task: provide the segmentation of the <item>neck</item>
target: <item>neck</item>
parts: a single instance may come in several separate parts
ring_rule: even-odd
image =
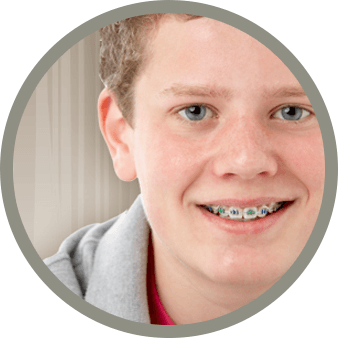
[[[206,321],[222,316],[236,310],[254,300],[270,288],[277,280],[269,284],[251,285],[244,285],[215,282],[189,267],[175,257],[160,241],[153,233],[153,239],[155,266],[155,271],[157,290],[162,303],[168,314],[177,325],[182,324],[188,324]]]

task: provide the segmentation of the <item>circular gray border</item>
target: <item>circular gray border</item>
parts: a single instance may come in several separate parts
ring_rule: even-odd
[[[180,337],[195,336],[220,330],[238,323],[257,313],[269,305],[285,292],[296,280],[300,276],[315,254],[325,234],[332,214],[337,188],[337,151],[333,128],[326,108],[322,98],[312,79],[301,64],[284,45],[260,27],[244,18],[220,8],[199,3],[189,2],[163,1],[151,1],[126,6],[105,13],[94,18],[75,29],[53,46],[36,65],[27,78],[17,95],[9,116],[4,133],[1,155],[1,186],[6,213],[14,235],[18,244],[29,263],[42,280],[63,300],[77,310],[92,319],[107,326],[129,333],[153,337]],[[73,293],[52,274],[39,257],[28,237],[21,220],[16,203],[13,180],[13,158],[16,135],[22,115],[28,101],[40,80],[48,70],[69,48],[88,35],[108,24],[128,17],[145,14],[166,12],[171,13],[179,12],[206,16],[224,22],[245,32],[259,41],[275,53],[294,74],[306,92],[316,113],[322,133],[325,155],[325,186],[322,206],[314,229],[304,249],[296,261],[280,280],[261,296],[245,306],[220,318],[201,323],[173,326],[161,326],[136,323],[111,315],[89,304]]]

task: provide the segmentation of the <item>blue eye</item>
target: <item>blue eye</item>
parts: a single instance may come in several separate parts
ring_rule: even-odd
[[[203,120],[206,116],[210,115],[210,109],[202,105],[194,105],[187,107],[179,111],[178,113],[184,118],[191,121],[198,121]]]
[[[297,107],[292,106],[288,106],[280,109],[275,113],[274,112],[274,117],[276,117],[280,118],[284,120],[293,121],[297,121],[306,117],[310,115],[311,113],[308,111],[304,109]]]

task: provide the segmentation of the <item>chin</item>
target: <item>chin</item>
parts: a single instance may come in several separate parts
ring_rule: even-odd
[[[283,257],[284,259],[279,260],[275,258],[271,258],[268,256],[262,257],[253,257],[252,256],[241,256],[240,258],[234,259],[227,257],[222,261],[218,260],[211,264],[209,264],[207,269],[204,272],[212,282],[219,284],[238,286],[252,286],[254,287],[272,285],[280,279],[287,271],[291,267],[295,260],[290,257]]]

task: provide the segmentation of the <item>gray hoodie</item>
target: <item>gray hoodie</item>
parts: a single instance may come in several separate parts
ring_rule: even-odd
[[[58,252],[53,256],[45,259],[44,262],[54,275],[74,293],[96,307],[116,316],[129,320],[142,323],[150,323],[147,296],[146,275],[147,271],[148,243],[150,229],[144,211],[141,194],[139,195],[129,210],[114,218],[102,224],[89,225],[75,232],[62,243]]]

